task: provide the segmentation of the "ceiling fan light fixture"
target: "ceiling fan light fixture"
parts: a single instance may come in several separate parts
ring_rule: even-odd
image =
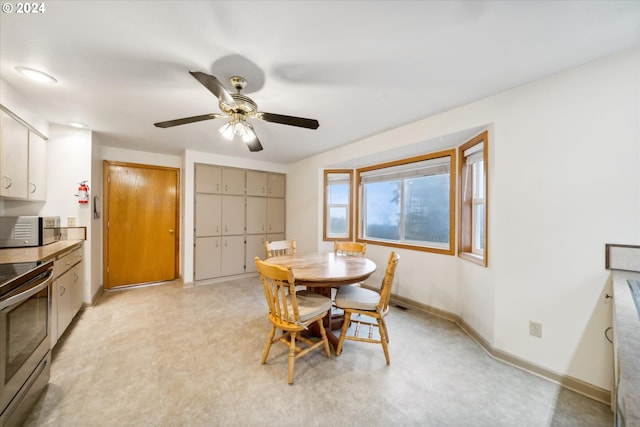
[[[234,127],[232,123],[230,122],[226,122],[219,130],[223,137],[229,140],[232,140],[234,136]]]
[[[253,126],[249,123],[245,123],[245,134],[242,136],[243,142],[248,143],[255,141],[257,139],[257,135],[255,133],[253,129]]]

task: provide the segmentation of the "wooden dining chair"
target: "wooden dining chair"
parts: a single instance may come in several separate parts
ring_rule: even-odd
[[[281,241],[273,241],[271,242],[265,241],[265,245],[267,256],[267,258],[275,256],[288,255],[292,255],[296,253],[296,244],[295,240],[283,240]]]
[[[261,364],[265,364],[272,344],[282,342],[289,348],[288,359],[288,372],[287,379],[289,384],[293,384],[293,376],[295,359],[305,355],[312,350],[323,346],[327,357],[331,357],[329,344],[323,324],[323,320],[331,307],[331,299],[315,293],[296,293],[294,283],[295,279],[291,268],[270,264],[255,257],[254,261],[263,286],[268,308],[268,318],[272,327],[262,354]],[[314,323],[316,323],[321,335],[321,339],[315,342],[299,334]],[[282,335],[275,337],[277,328],[282,330]],[[297,343],[307,345],[304,349],[299,347]]]
[[[341,255],[358,256],[363,257],[366,252],[366,243],[354,242],[342,242],[334,241],[334,253],[337,255]]]
[[[389,336],[387,326],[384,318],[389,310],[389,303],[395,270],[400,258],[398,254],[392,251],[389,257],[384,277],[379,292],[362,287],[344,286],[339,288],[335,298],[335,305],[344,310],[344,320],[335,354],[340,356],[345,340],[357,341],[382,344],[386,362],[390,363],[388,348]],[[368,326],[368,333],[366,337],[359,336],[361,325]],[[379,340],[374,337],[374,328],[378,330]],[[352,318],[353,314],[360,315],[357,319]],[[356,324],[355,328],[349,329],[352,323]]]

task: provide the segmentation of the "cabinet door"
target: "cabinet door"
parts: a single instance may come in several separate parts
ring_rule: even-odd
[[[223,194],[241,195],[245,195],[245,170],[241,169],[227,168],[222,168],[222,190]]]
[[[195,234],[197,237],[210,236],[219,236],[221,232],[222,217],[221,200],[222,196],[213,194],[195,194]]]
[[[0,111],[0,196],[15,198],[27,199],[28,191],[28,179],[27,175],[28,165],[28,129],[15,120],[3,111]]]
[[[28,173],[29,184],[28,188],[29,192],[28,196],[29,200],[46,201],[46,175],[47,159],[46,155],[47,151],[46,141],[34,132],[29,131],[28,135],[29,141],[28,164],[29,162]]]
[[[195,280],[200,280],[214,278],[220,276],[221,256],[221,241],[220,237],[198,237],[196,240],[195,247],[194,266]]]
[[[267,172],[251,171],[247,171],[247,196],[267,196]]]
[[[268,197],[274,197],[285,198],[285,174],[268,174]]]
[[[221,275],[226,276],[240,274],[244,273],[245,269],[245,249],[244,236],[222,236],[222,243],[221,268]]]
[[[277,233],[275,234],[268,234],[267,237],[267,241],[271,242],[276,241],[285,240],[285,234],[283,233]],[[266,248],[265,251],[266,253]]]
[[[267,198],[267,233],[285,233],[285,200],[277,198]]]
[[[244,234],[245,230],[245,196],[222,196],[222,235],[237,235]]]
[[[266,209],[267,199],[260,197],[247,197],[246,204],[246,234],[266,234]]]
[[[72,310],[72,278],[71,269],[57,279],[54,285],[54,292],[56,292],[57,302],[57,338],[60,338],[70,323],[73,317]]]
[[[221,168],[216,166],[203,164],[196,164],[195,167],[194,177],[195,181],[195,191],[198,193],[221,193],[221,185],[222,177]]]
[[[264,243],[266,239],[266,235],[262,234],[257,235],[247,235],[246,238],[246,273],[256,272],[255,262],[254,259],[256,256],[263,260],[266,258],[266,251]]]
[[[70,271],[70,278],[69,278],[71,289],[71,308],[72,318],[77,314],[82,306],[83,300],[83,264],[82,262],[75,265]]]

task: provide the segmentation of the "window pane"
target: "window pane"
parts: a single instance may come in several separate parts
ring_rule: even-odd
[[[474,194],[474,198],[484,198],[484,168],[483,161],[479,161],[473,164],[473,174]]]
[[[332,205],[335,204],[341,204],[345,205],[349,203],[349,184],[337,184],[335,185],[328,185],[328,204]]]
[[[440,174],[405,180],[404,211],[404,240],[444,243],[449,243],[449,175]]]
[[[329,224],[328,237],[343,237],[347,235],[347,206],[341,207],[329,207]]]
[[[484,228],[484,204],[478,204],[474,206],[473,230],[474,236],[473,243],[473,247],[474,251],[478,251],[482,252],[484,249],[484,235],[485,237]]]
[[[399,229],[400,207],[400,181],[392,181],[390,182],[381,182],[366,184],[364,187],[364,201],[365,205],[364,214],[364,220],[366,237],[393,240],[399,240],[400,236]]]

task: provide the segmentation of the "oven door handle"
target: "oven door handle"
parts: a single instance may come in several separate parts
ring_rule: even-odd
[[[4,300],[0,301],[0,311],[4,310],[8,307],[21,302],[40,292],[48,286],[49,286],[52,281],[52,277],[50,274],[44,281],[33,284],[26,290],[16,295],[10,297]]]

